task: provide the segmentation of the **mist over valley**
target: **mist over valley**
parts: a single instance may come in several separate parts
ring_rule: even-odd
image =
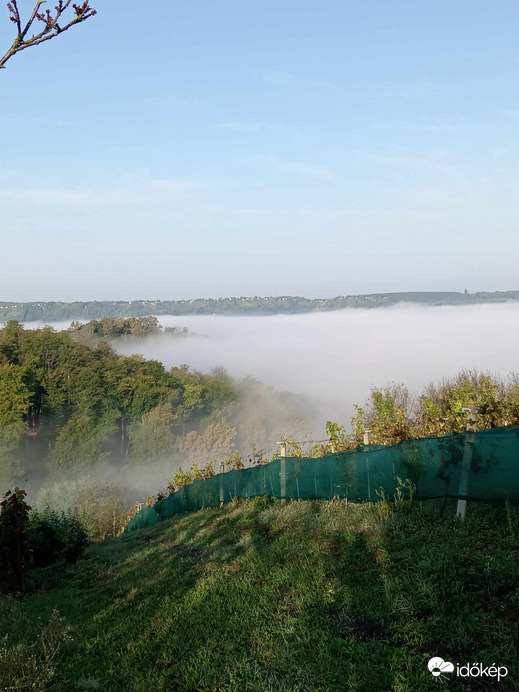
[[[294,315],[254,316],[159,315],[158,320],[163,327],[188,328],[189,338],[169,338],[165,335],[150,336],[136,340],[117,339],[110,342],[118,352],[125,355],[139,353],[145,357],[159,360],[167,368],[184,364],[203,373],[221,365],[234,378],[254,378],[275,389],[302,395],[312,403],[313,413],[309,434],[321,435],[327,420],[336,420],[348,425],[356,404],[362,405],[368,397],[372,386],[380,387],[390,383],[403,383],[415,394],[430,382],[449,377],[464,369],[474,369],[504,376],[519,369],[517,358],[519,342],[519,303],[506,303],[459,306],[428,306],[404,303],[382,309],[359,309]],[[51,324],[57,330],[69,328],[68,321]],[[27,328],[40,327],[41,323],[26,323]]]

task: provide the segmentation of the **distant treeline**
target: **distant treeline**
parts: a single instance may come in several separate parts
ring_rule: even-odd
[[[409,302],[430,305],[456,305],[519,301],[519,291],[481,292],[473,294],[466,292],[416,292],[382,293],[340,296],[330,299],[312,299],[296,296],[203,298],[187,300],[155,300],[64,302],[34,302],[26,303],[0,302],[0,323],[10,320],[33,321],[94,320],[111,317],[142,317],[150,315],[257,315],[329,311],[350,308],[365,308],[386,307],[401,302]]]
[[[76,340],[88,343],[94,343],[101,339],[111,339],[135,337],[140,338],[152,335],[162,334],[170,336],[189,336],[189,328],[170,327],[162,328],[154,315],[145,317],[113,318],[103,318],[83,323],[74,320],[68,329]]]

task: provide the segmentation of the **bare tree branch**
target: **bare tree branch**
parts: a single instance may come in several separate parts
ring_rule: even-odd
[[[46,0],[38,0],[25,26],[22,29],[22,22],[16,0],[11,0],[7,5],[10,20],[16,25],[17,34],[12,45],[5,55],[0,58],[0,69],[4,68],[7,61],[17,53],[27,48],[51,39],[75,25],[85,21],[96,14],[96,10],[92,9],[89,0],[76,4],[69,0],[59,0],[53,11],[49,10],[40,11],[42,5],[46,4]],[[63,25],[59,23],[72,3],[73,14],[69,13],[69,18]],[[42,22],[43,28],[38,32],[32,34],[28,39],[27,37],[33,26],[40,28],[37,22]]]

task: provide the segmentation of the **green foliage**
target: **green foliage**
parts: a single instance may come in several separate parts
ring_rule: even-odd
[[[26,593],[26,573],[29,568],[46,566],[60,559],[64,559],[69,563],[75,563],[82,554],[88,543],[88,535],[77,510],[64,512],[46,506],[43,510],[37,510],[30,507],[25,500],[27,493],[24,489],[17,488],[6,492],[0,506],[0,564],[4,578],[2,586],[12,593]]]
[[[343,428],[334,423],[327,423],[327,440],[324,446],[317,446],[313,456],[320,456],[327,452],[351,449],[363,443],[363,434],[368,431],[371,444],[393,445],[405,440],[454,434],[465,430],[468,422],[466,408],[478,408],[477,426],[480,430],[519,424],[519,378],[514,374],[506,381],[494,376],[473,371],[463,371],[457,375],[426,387],[422,395],[413,400],[404,385],[391,384],[381,388],[374,387],[371,391],[370,398],[363,407],[356,406],[357,414],[351,421],[352,433],[348,435]]]
[[[138,337],[142,337],[157,334],[161,332],[160,326],[157,318],[152,316],[147,317],[111,318],[107,317],[99,320],[94,320],[83,324],[76,321],[71,323],[69,330],[75,338],[87,342],[91,342],[101,338]]]
[[[369,431],[371,444],[394,444],[412,437],[411,425],[408,416],[408,411],[411,403],[409,393],[404,385],[391,384],[380,388],[376,387],[372,388],[369,401],[364,407],[357,407],[357,416],[352,419],[353,437],[353,443],[362,444],[364,432]]]
[[[12,364],[13,365],[18,364],[20,357],[20,339],[23,328],[16,320],[9,320],[4,326],[2,330],[0,330],[0,365]]]
[[[49,458],[51,465],[63,469],[92,465],[106,457],[107,453],[102,450],[103,444],[114,430],[115,414],[111,412],[102,417],[97,417],[90,412],[86,414],[78,413],[71,417],[59,433]]]
[[[135,502],[135,494],[126,488],[116,483],[93,481],[86,478],[82,480],[56,482],[51,486],[41,490],[38,496],[38,505],[43,511],[49,506],[62,515],[77,517],[92,541],[100,541],[119,535],[124,528]]]
[[[244,461],[238,450],[232,450],[227,458],[224,463],[227,470],[235,469],[238,470],[245,468]]]
[[[50,470],[76,469],[83,465],[92,466],[105,460],[111,463],[167,458],[172,455],[178,444],[177,438],[223,420],[227,408],[237,398],[229,382],[220,376],[190,372],[187,367],[175,368],[168,372],[160,362],[137,356],[119,356],[104,342],[86,344],[76,340],[83,328],[77,325],[67,332],[56,332],[48,327],[36,330],[25,330],[16,322],[9,322],[0,332],[0,479],[5,483],[15,482],[22,474],[43,476]],[[158,328],[155,317],[138,320],[101,320],[99,325],[89,324],[87,333],[110,335],[121,332],[132,337],[152,333]]]
[[[83,522],[80,517],[78,510],[61,511],[48,506],[40,510],[33,510],[30,514],[28,530],[29,542],[32,558],[32,566],[37,567],[44,567],[60,559],[64,559],[68,563],[75,563],[82,555],[89,542],[88,534]]]
[[[174,476],[173,481],[168,483],[168,487],[171,493],[175,491],[175,490],[184,486],[192,484],[194,478],[192,473],[185,471],[180,467],[176,469]]]
[[[195,462],[193,462],[190,470],[194,481],[196,479],[201,480],[213,477],[215,474],[214,465],[211,461],[204,467],[200,468]]]
[[[25,429],[24,417],[28,411],[30,403],[30,393],[24,381],[24,373],[23,369],[15,365],[7,365],[0,367],[0,386],[2,394],[0,400],[0,426],[4,429],[8,428],[21,430]]]
[[[184,486],[191,485],[196,480],[201,480],[213,477],[215,474],[215,465],[212,461],[203,466],[199,466],[193,461],[190,468],[187,472],[180,467],[176,469],[173,480],[169,481],[167,486],[169,494]],[[163,495],[161,492],[156,498],[157,500],[162,499]]]
[[[129,435],[131,443],[132,457],[139,459],[146,459],[149,463],[155,459],[170,457],[174,454],[176,446],[176,439],[172,432],[172,426],[174,422],[174,416],[170,402],[158,405],[142,416],[142,420],[132,424]]]
[[[357,405],[353,406],[358,414],[351,419],[352,435],[352,439],[351,443],[352,447],[359,446],[357,445],[363,444],[363,437],[366,430],[364,421],[364,417],[365,413],[363,408]],[[347,442],[346,440],[344,446],[343,444],[343,449],[348,449]]]
[[[181,337],[186,337],[190,335],[189,329],[186,327],[181,328],[175,327],[165,327],[163,333],[168,336]]]
[[[345,428],[331,421],[327,421],[326,426],[326,431],[331,449],[336,452],[344,450],[348,446],[349,438]]]
[[[353,692],[426,691],[438,688],[427,669],[427,661],[439,652],[452,661],[508,665],[510,686],[502,681],[501,688],[513,690],[517,679],[519,547],[510,533],[504,508],[475,504],[463,524],[455,520],[455,502],[449,502],[444,518],[440,518],[441,502],[432,501],[401,511],[392,503],[391,507],[330,501],[281,502],[260,498],[188,514],[117,540],[89,547],[83,560],[63,571],[58,564],[45,570],[54,572],[55,587],[23,601],[0,597],[0,688],[38,689],[38,670],[48,689],[98,689],[104,692],[216,690],[220,692],[254,691],[327,692]],[[48,624],[55,606],[63,619],[49,639]],[[439,689],[468,690],[477,688],[449,681]],[[42,639],[53,641],[47,659],[43,656]],[[75,640],[69,645],[63,640],[67,625]]]
[[[17,487],[6,492],[3,499],[0,503],[0,565],[5,578],[4,587],[15,593],[25,593],[25,571],[30,562],[30,549],[28,533],[30,507],[25,500],[27,492]]]
[[[64,677],[57,672],[66,651],[73,640],[70,627],[54,608],[47,623],[33,631],[26,631],[28,621],[19,601],[11,600],[2,604],[0,611],[7,630],[6,634],[0,642],[0,678],[4,690],[32,690],[36,692],[44,692],[49,689],[56,690],[64,689]],[[37,619],[41,622],[41,616]]]
[[[409,479],[402,480],[400,477],[397,477],[397,482],[394,500],[395,510],[406,512],[410,511],[414,502],[416,494],[416,485]]]
[[[519,420],[519,390],[516,376],[510,376],[508,383],[497,377],[471,370],[462,372],[453,378],[447,379],[435,385],[430,385],[420,399],[415,424],[418,430],[427,434],[435,434],[459,432],[465,428],[467,419],[463,407],[478,408],[478,428],[483,429],[517,424]]]
[[[302,458],[307,456],[307,453],[303,446],[291,437],[289,436],[283,436],[282,441],[286,446],[287,452],[287,456],[298,458]]]
[[[27,426],[26,419],[30,406],[31,398],[31,393],[26,383],[27,372],[23,367],[12,364],[0,365],[0,473],[3,480],[9,482],[14,478],[16,465],[15,454]]]
[[[196,371],[191,372],[186,365],[176,368],[172,368],[170,372],[181,384],[183,388],[182,401],[177,412],[177,418],[183,434],[189,431],[189,425],[197,421],[203,421],[209,423],[221,422],[222,414],[236,401],[237,397],[229,381],[228,377],[222,376],[222,372],[217,369],[212,375],[204,375]],[[212,416],[218,419],[213,421]]]

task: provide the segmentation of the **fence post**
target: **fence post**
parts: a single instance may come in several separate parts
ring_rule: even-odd
[[[463,496],[463,498],[458,497],[456,514],[461,520],[465,520],[467,502],[466,497],[468,493],[468,488],[474,445],[474,435],[472,434],[466,437],[463,457],[458,496]],[[480,409],[474,408],[463,408],[462,410],[468,414],[468,418],[466,427],[466,431],[473,434],[477,429],[477,415]]]
[[[368,485],[368,502],[371,502],[371,495],[370,476],[369,453],[366,456],[367,483]],[[363,434],[363,445],[367,447],[370,443],[370,436],[371,430],[366,430]]]
[[[280,479],[281,499],[283,504],[287,503],[286,502],[286,452],[287,450],[285,441],[280,441],[280,452],[281,464]]]
[[[220,462],[220,473],[219,494],[220,505],[221,507],[224,503],[224,478],[225,466],[223,462]]]

